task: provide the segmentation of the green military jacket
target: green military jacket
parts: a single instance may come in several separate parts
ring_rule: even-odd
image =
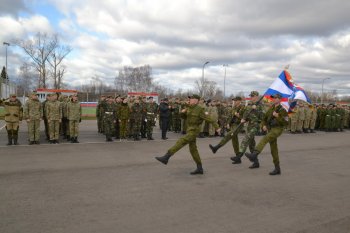
[[[77,121],[81,119],[82,110],[80,102],[78,101],[74,102],[72,101],[68,103],[67,104],[67,116],[68,120],[72,120]]]
[[[114,121],[116,117],[115,107],[114,103],[110,103],[106,102],[102,105],[101,111],[103,118],[103,119],[107,120],[111,120]]]
[[[231,124],[239,124],[241,120],[245,110],[245,106],[241,105],[237,105],[239,106],[233,106],[231,112]],[[239,117],[236,116],[235,113],[239,113]]]
[[[43,116],[43,110],[42,105],[39,100],[29,99],[26,103],[24,107],[24,119],[27,120],[40,120]]]
[[[249,125],[256,125],[258,126],[261,122],[264,115],[263,110],[264,112],[262,104],[258,103],[254,103],[250,102],[244,109],[243,118],[244,119],[249,122]],[[253,106],[256,105],[256,109],[253,109]]]
[[[130,117],[130,109],[128,103],[121,103],[120,107],[118,108],[117,117],[120,120],[128,120]]]
[[[62,118],[62,107],[60,102],[56,100],[54,101],[48,101],[45,105],[45,110],[46,116],[48,120],[61,120]]]
[[[214,128],[219,128],[219,126],[216,121],[209,117],[209,113],[204,111],[206,110],[202,107],[198,105],[194,105],[188,107],[186,112],[181,114],[181,116],[187,120],[187,131],[198,131],[199,133],[201,126],[202,122],[205,121],[209,123],[213,124]]]
[[[272,105],[267,111],[263,118],[262,123],[263,126],[267,126],[269,128],[283,128],[288,125],[288,114],[286,110],[284,109],[282,105],[278,105],[277,107],[274,105]],[[277,118],[273,116],[273,112],[275,112],[279,114],[279,115]]]
[[[140,104],[134,103],[131,108],[131,119],[138,120],[142,120],[142,118],[144,111],[143,106]]]
[[[16,123],[17,122],[22,121],[23,115],[23,110],[21,102],[17,99],[14,101],[7,100],[3,103],[5,112],[4,113],[5,118],[4,118],[6,122],[12,123]]]

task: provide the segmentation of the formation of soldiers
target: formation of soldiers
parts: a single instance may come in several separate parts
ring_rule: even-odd
[[[50,142],[50,144],[55,144],[59,143],[60,134],[65,139],[73,143],[79,143],[78,139],[79,131],[79,124],[81,121],[82,110],[77,95],[68,96],[60,95],[60,93],[48,95],[46,100],[42,103],[38,99],[37,93],[34,92],[29,95],[29,99],[25,103],[23,107],[21,102],[17,98],[15,94],[10,95],[10,98],[0,104],[4,106],[5,112],[5,116],[6,128],[8,136],[8,141],[7,145],[18,145],[18,135],[19,125],[24,119],[27,123],[28,129],[28,139],[29,145],[40,144],[40,122],[44,120],[46,140]]]

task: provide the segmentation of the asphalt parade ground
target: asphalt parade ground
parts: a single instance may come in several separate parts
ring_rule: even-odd
[[[293,135],[286,133],[278,138],[282,173],[279,177],[267,175],[274,168],[268,145],[260,156],[260,169],[249,170],[250,163],[245,157],[240,165],[232,165],[229,158],[233,152],[230,141],[213,156],[208,146],[209,143],[217,143],[221,138],[210,138],[198,139],[197,143],[205,171],[204,175],[194,176],[188,175],[195,167],[187,146],[174,155],[166,166],[156,161],[153,157],[163,155],[176,141],[180,134],[168,133],[169,140],[161,140],[158,126],[155,130],[155,141],[116,141],[108,144],[102,135],[97,134],[96,121],[82,121],[81,126],[80,144],[74,144],[65,142],[55,145],[46,144],[43,139],[41,145],[27,145],[26,136],[26,123],[21,123],[19,146],[6,146],[7,140],[5,129],[0,130],[0,233],[7,233],[165,233],[254,233],[312,233],[350,233],[350,131],[335,133],[318,132],[314,134]],[[257,143],[262,137],[256,137]]]

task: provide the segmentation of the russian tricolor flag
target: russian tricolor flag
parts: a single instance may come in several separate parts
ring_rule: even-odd
[[[295,84],[290,74],[287,70],[284,70],[279,76],[272,84],[269,88],[265,93],[264,95],[265,99],[271,100],[271,95],[277,94],[277,93],[281,95],[282,97],[281,104],[289,113],[293,109],[296,103],[296,100],[302,100],[311,104],[311,100],[308,97],[303,89],[299,85]]]

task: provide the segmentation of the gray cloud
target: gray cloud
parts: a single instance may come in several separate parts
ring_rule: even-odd
[[[25,4],[23,0],[2,0],[1,2],[0,15],[16,15],[21,11],[27,11],[28,9]]]

